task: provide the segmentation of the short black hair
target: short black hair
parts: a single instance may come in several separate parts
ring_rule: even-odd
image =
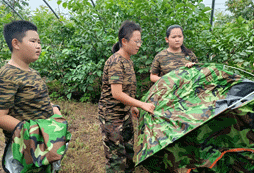
[[[4,31],[3,32],[5,40],[11,52],[13,51],[12,42],[12,41],[15,37],[18,41],[22,42],[22,39],[26,36],[26,32],[29,30],[32,30],[37,32],[37,27],[32,23],[28,21],[20,20],[16,21],[14,21],[10,23],[5,25],[4,27]]]

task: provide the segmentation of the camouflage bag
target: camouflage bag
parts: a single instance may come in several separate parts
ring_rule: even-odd
[[[20,122],[12,133],[12,138],[8,142],[5,148],[2,163],[5,172],[15,173],[19,172],[23,173],[32,172],[54,172],[60,169],[60,162],[64,155],[67,149],[68,142],[70,141],[71,135],[68,130],[68,125],[66,120],[60,115],[55,114],[51,117],[47,119],[41,119],[25,121]]]
[[[217,173],[234,172],[254,172],[254,82],[228,71],[224,70],[223,65],[213,64],[198,64],[191,68],[182,67],[171,72],[165,75],[151,87],[149,91],[142,99],[143,101],[153,103],[155,106],[154,116],[142,110],[140,111],[138,145],[135,153],[136,165],[142,164],[151,172],[199,172],[202,168],[205,172],[212,171]]]

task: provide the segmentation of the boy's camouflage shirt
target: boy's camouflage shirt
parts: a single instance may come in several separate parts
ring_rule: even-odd
[[[24,120],[47,118],[53,115],[53,109],[50,103],[50,98],[49,98],[47,86],[40,76],[37,71],[31,69],[31,71],[25,71],[18,68],[9,64],[7,64],[0,69],[0,109],[9,109],[9,115],[10,115],[21,121]]]
[[[223,173],[237,170],[240,172],[254,172],[254,82],[246,79],[231,72],[224,70],[223,65],[213,64],[198,64],[190,68],[182,67],[171,72],[165,75],[153,85],[149,91],[141,100],[155,104],[154,116],[142,110],[140,111],[139,130],[137,149],[135,155],[136,161],[136,165],[142,164],[153,172],[189,172],[197,168],[204,167],[210,168],[217,172]]]
[[[150,72],[153,74],[158,74],[160,77],[166,74],[171,71],[183,66],[185,66],[186,63],[191,62],[198,62],[196,57],[194,53],[192,51],[187,57],[183,52],[177,53],[172,53],[167,51],[167,49],[165,49],[157,54],[154,59],[152,65]]]
[[[115,53],[106,61],[103,72],[101,97],[99,101],[99,116],[106,120],[110,120],[114,119],[123,118],[127,113],[130,109],[130,106],[127,106],[123,103],[113,98],[111,90],[111,84],[122,84],[122,92],[123,92],[129,96],[135,98],[136,90],[136,78],[132,60],[130,59],[128,60],[123,57],[118,53]]]

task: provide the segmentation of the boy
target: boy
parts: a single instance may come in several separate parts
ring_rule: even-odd
[[[27,21],[14,21],[4,26],[4,36],[7,44],[11,52],[11,59],[7,64],[0,69],[0,127],[3,129],[7,143],[7,139],[11,138],[11,133],[19,122],[25,120],[45,119],[52,116],[53,114],[57,114],[61,115],[59,108],[59,106],[51,104],[46,84],[41,78],[38,72],[30,68],[29,69],[29,64],[37,60],[41,52],[41,45],[39,36],[37,32],[37,27],[33,24]]]

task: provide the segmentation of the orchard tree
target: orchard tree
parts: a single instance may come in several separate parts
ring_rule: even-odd
[[[220,10],[216,10],[215,13],[215,19],[216,19],[214,23],[214,27],[218,27],[227,24],[225,23],[230,23],[235,21],[235,20],[234,16],[230,15],[231,14],[225,13],[226,12]]]
[[[22,20],[20,19],[28,20],[28,16],[30,13],[31,12],[27,10],[27,9],[29,5],[29,0],[4,0],[4,1],[2,0],[1,3],[1,4],[5,6],[5,11],[11,13],[12,13],[11,20]]]
[[[241,16],[245,19],[248,20],[254,20],[254,4],[253,0],[227,0],[226,2],[227,8],[228,6],[227,10],[234,14],[235,18],[237,18]]]

